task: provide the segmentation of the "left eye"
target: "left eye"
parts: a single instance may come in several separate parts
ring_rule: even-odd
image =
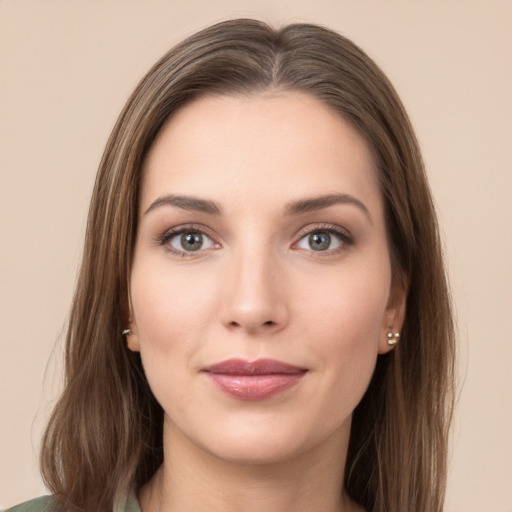
[[[180,252],[195,252],[206,249],[211,248],[215,245],[212,239],[200,231],[195,231],[191,230],[177,233],[168,239],[169,245],[174,249]]]
[[[342,236],[334,232],[324,231],[314,231],[301,238],[296,246],[302,249],[310,250],[319,252],[331,250],[339,248],[342,244]]]

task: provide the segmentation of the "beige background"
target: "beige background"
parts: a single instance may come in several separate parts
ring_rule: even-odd
[[[89,197],[102,149],[124,101],[148,67],[176,41],[214,21],[247,15],[276,23],[306,20],[326,24],[357,41],[382,67],[397,87],[415,125],[424,153],[445,236],[460,333],[462,391],[455,418],[447,512],[512,512],[512,240],[511,173],[512,83],[512,1],[284,0],[192,0],[186,1],[56,0],[0,0],[0,393],[0,507],[44,493],[35,463],[41,429],[59,387],[61,345],[57,344],[65,322],[79,260]]]

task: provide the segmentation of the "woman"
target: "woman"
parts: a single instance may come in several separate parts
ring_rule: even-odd
[[[54,497],[37,500],[13,510],[195,510],[287,510],[429,512],[442,510],[446,474],[447,434],[451,415],[454,341],[450,306],[434,210],[418,146],[406,114],[394,90],[377,66],[354,44],[329,30],[311,25],[293,25],[277,30],[253,20],[233,20],[205,29],[174,48],[151,69],[130,98],[113,131],[100,165],[90,210],[83,261],[72,310],[66,345],[66,385],[45,432],[41,457],[42,474]]]

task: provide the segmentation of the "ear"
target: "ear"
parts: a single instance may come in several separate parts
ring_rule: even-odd
[[[127,348],[131,351],[136,352],[140,352],[140,346],[138,332],[137,328],[136,323],[133,318],[133,313],[130,313],[129,317],[127,330],[130,331],[126,335],[126,340]]]
[[[383,318],[380,335],[378,343],[378,354],[385,354],[395,347],[388,343],[388,333],[400,333],[402,329],[405,320],[406,306],[409,285],[408,280],[402,273],[397,273],[393,276],[392,280],[388,302]]]
[[[129,281],[128,279],[127,293],[125,299],[125,304],[123,308],[124,314],[123,313],[125,327],[123,331],[123,334],[125,337],[126,344],[128,349],[133,352],[139,352],[140,350],[138,331],[136,323],[134,317],[130,290]]]

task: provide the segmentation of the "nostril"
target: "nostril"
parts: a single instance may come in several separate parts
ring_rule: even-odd
[[[275,323],[277,322],[271,321],[273,320],[268,320],[259,325],[267,327],[272,327],[278,324]],[[236,321],[232,321],[228,324],[232,327],[237,327],[235,328],[242,327],[243,323],[244,322],[241,323]]]

